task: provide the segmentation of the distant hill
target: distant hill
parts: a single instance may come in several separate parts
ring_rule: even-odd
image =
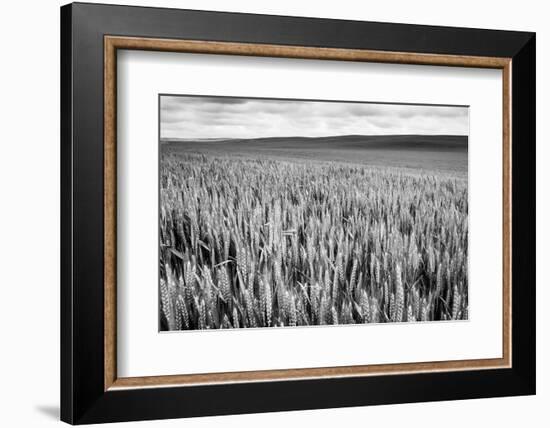
[[[188,153],[218,156],[233,156],[239,158],[259,158],[278,160],[302,161],[344,162],[364,165],[389,166],[456,173],[462,177],[466,176],[468,168],[468,137],[448,135],[387,135],[379,136],[357,135],[341,135],[325,137],[283,137],[244,139],[175,139],[161,140],[160,150],[164,152],[176,153]]]
[[[172,145],[186,145],[190,144],[195,146],[199,144],[205,147],[230,148],[234,149],[275,148],[303,149],[330,148],[352,149],[357,150],[365,149],[437,151],[467,152],[468,136],[446,135],[339,135],[324,137],[277,137],[242,139],[163,139],[160,143]]]

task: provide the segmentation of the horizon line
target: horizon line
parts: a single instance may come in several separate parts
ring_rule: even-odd
[[[445,137],[469,137],[469,134],[431,134],[409,133],[404,134],[334,134],[322,136],[308,136],[302,135],[280,136],[269,136],[247,137],[164,137],[160,136],[159,140],[192,140],[196,141],[203,140],[253,140],[264,139],[287,138],[321,139],[324,138],[351,137],[394,137],[398,136]]]

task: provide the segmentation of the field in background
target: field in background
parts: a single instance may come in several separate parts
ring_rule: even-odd
[[[467,238],[468,234],[467,145],[462,137],[440,137],[440,147],[433,137],[364,141],[365,137],[348,136],[336,141],[325,139],[269,139],[221,141],[174,141],[161,143],[160,178],[160,330],[174,330],[444,320],[468,318]]]
[[[447,172],[466,177],[468,165],[468,136],[397,135],[377,136],[348,135],[333,137],[311,138],[302,137],[218,140],[163,140],[161,146],[174,152],[178,152],[240,157],[288,160],[321,160],[331,162],[342,162],[373,166],[406,168],[431,172]]]

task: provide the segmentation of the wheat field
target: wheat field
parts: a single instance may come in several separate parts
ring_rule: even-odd
[[[468,274],[467,270],[468,208],[467,179],[456,175],[311,160],[280,160],[233,156],[194,154],[163,150],[161,156],[160,187],[160,330],[179,330],[268,327],[451,320],[468,319]]]

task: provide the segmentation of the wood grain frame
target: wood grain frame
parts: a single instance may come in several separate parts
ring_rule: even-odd
[[[512,363],[512,280],[512,228],[512,166],[511,162],[512,144],[511,119],[512,107],[512,59],[500,57],[430,54],[365,50],[224,42],[109,36],[104,36],[104,390],[153,387],[208,385],[216,384],[325,378],[354,377],[416,373],[510,368]],[[502,70],[503,93],[502,125],[503,169],[503,216],[502,220],[503,242],[503,287],[502,358],[396,364],[391,364],[276,370],[121,378],[117,377],[116,356],[116,235],[116,176],[116,117],[117,53],[119,49],[254,56],[368,62],[490,68]]]

